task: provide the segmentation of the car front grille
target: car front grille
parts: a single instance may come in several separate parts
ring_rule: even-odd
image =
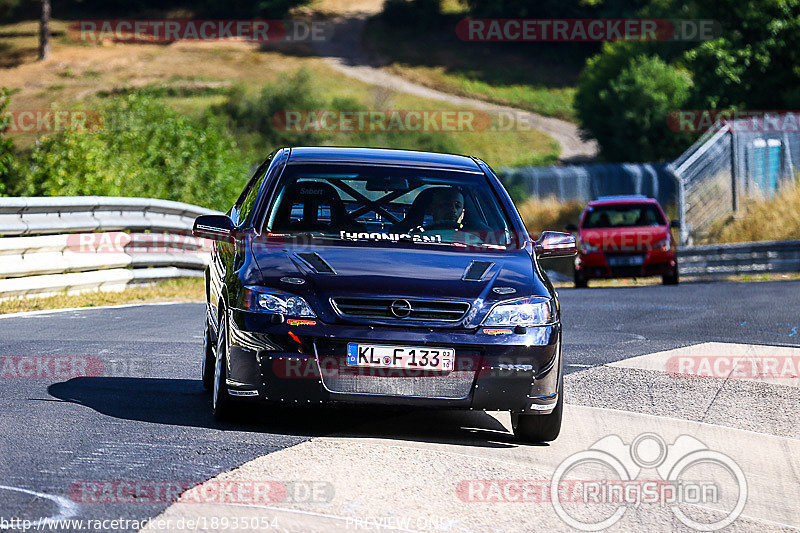
[[[643,275],[642,266],[615,266],[610,268],[611,276],[616,277],[640,277]]]
[[[470,307],[469,303],[452,301],[394,298],[361,298],[340,297],[332,299],[333,307],[344,318],[374,318],[394,320],[407,320],[453,322],[457,322],[464,318]]]
[[[336,393],[447,399],[463,399],[469,396],[477,373],[481,365],[481,353],[476,350],[456,349],[456,369],[448,373],[430,372],[421,372],[417,375],[412,371],[397,369],[356,368],[347,367],[344,356],[340,355],[346,350],[345,345],[324,342],[318,345],[318,354],[325,362],[321,376],[322,383],[330,391]]]
[[[342,393],[413,397],[455,399],[466,398],[469,394],[475,375],[474,371],[453,371],[446,375],[413,377],[370,375],[366,373],[327,375],[323,376],[323,382],[330,391]]]

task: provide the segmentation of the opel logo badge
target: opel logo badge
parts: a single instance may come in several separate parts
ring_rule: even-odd
[[[389,309],[391,314],[398,318],[405,318],[409,316],[412,311],[412,307],[410,303],[406,300],[396,300],[391,303]]]

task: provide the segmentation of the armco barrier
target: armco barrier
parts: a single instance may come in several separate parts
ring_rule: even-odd
[[[200,277],[208,260],[209,242],[191,236],[192,223],[197,216],[217,212],[184,203],[143,198],[97,197],[28,197],[0,199],[0,298],[98,289],[109,290],[124,288],[128,284],[180,277]],[[800,240],[704,245],[678,248],[680,272],[683,276],[713,277],[746,274],[800,272]]]
[[[201,276],[207,262],[210,242],[191,236],[192,223],[197,216],[217,212],[196,206],[178,202],[140,198],[108,197],[24,197],[0,199],[0,298],[93,290],[116,290],[132,283],[149,282],[168,278]]]
[[[743,274],[778,273],[800,273],[800,239],[791,241],[773,241],[702,245],[679,248],[678,255],[680,274],[684,276],[715,277]]]

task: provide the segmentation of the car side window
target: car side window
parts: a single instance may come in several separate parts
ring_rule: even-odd
[[[252,211],[256,198],[265,174],[274,155],[270,155],[265,162],[260,165],[254,174],[250,179],[231,210],[231,218],[236,226],[240,226],[247,221],[249,216]]]
[[[269,165],[269,160],[265,164],[260,167],[255,179],[252,183],[247,194],[242,203],[239,212],[239,226],[243,225],[249,222],[254,207],[262,184],[266,176]]]

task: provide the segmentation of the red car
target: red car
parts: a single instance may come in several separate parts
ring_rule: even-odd
[[[675,243],[670,231],[671,227],[679,227],[679,221],[669,222],[662,208],[655,199],[634,195],[626,196],[602,197],[589,203],[581,215],[579,226],[569,225],[566,230],[578,233],[579,253],[575,260],[574,282],[576,287],[587,287],[589,278],[608,278],[662,276],[663,284],[677,284],[679,279]]]

